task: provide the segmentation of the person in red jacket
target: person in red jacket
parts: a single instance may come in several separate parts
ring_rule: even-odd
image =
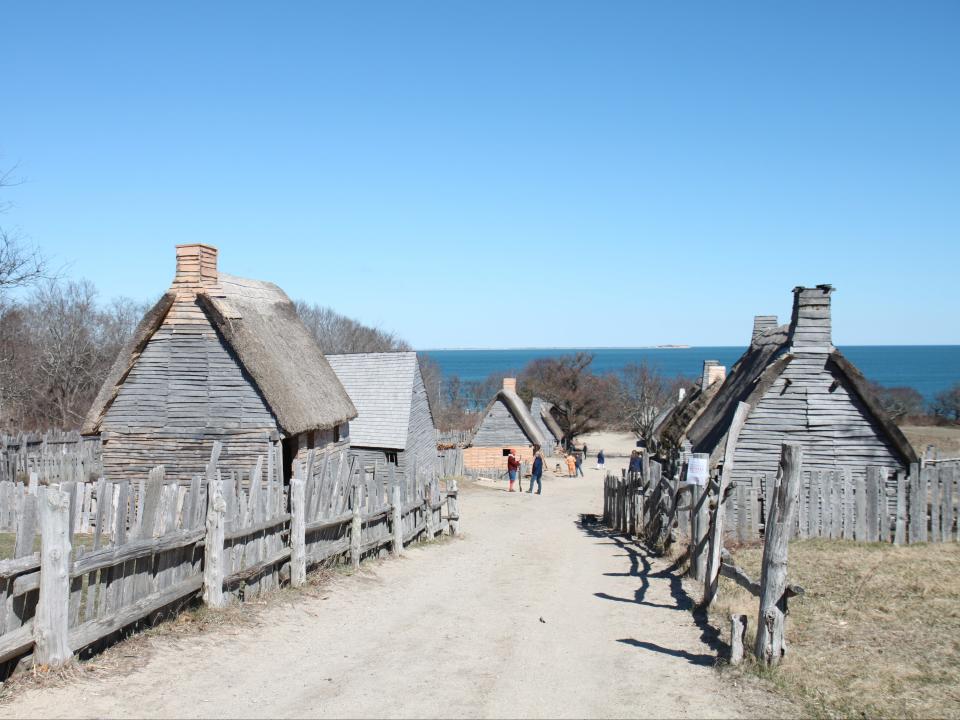
[[[518,473],[520,467],[520,463],[512,449],[511,449],[507,458],[507,465],[509,481],[509,492],[514,492],[514,482],[516,481]]]

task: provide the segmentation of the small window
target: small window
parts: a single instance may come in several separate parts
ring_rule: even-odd
[[[508,448],[506,448],[502,450],[502,455],[503,457],[507,457],[511,454],[511,450]]]
[[[390,451],[385,451],[386,461],[391,464],[398,465],[398,453]]]
[[[336,442],[335,443],[340,441],[340,427],[339,425],[335,425],[333,429],[333,442]]]

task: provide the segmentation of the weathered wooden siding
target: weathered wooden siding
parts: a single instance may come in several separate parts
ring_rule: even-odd
[[[504,403],[499,400],[491,406],[490,410],[483,419],[475,435],[471,444],[477,447],[496,447],[505,448],[531,446],[532,444],[514,418]]]
[[[267,453],[271,435],[276,439],[279,428],[273,415],[253,383],[194,300],[176,302],[159,329],[147,343],[119,390],[102,423],[104,474],[112,481],[142,478],[155,465],[164,463],[168,478],[184,481],[205,468],[214,438],[224,442],[223,467],[247,470],[255,464],[257,457]]]
[[[412,458],[416,457],[418,470],[427,472],[431,477],[439,470],[436,437],[436,430],[430,409],[425,386],[418,365],[415,370],[412,394],[408,434],[406,444],[406,450],[403,454],[407,456],[406,463],[411,464]]]
[[[734,480],[745,480],[755,475],[766,474],[772,478],[777,470],[782,442],[798,442],[803,446],[804,470],[831,470],[845,468],[855,477],[864,476],[867,465],[882,466],[892,469],[902,468],[898,455],[854,390],[830,362],[827,354],[821,352],[805,353],[797,352],[782,374],[767,390],[751,412],[740,435],[734,459]]]

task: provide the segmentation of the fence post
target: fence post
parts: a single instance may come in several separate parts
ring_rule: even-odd
[[[34,664],[58,667],[70,661],[72,654],[69,644],[69,622],[68,617],[70,582],[69,570],[71,549],[69,531],[70,498],[67,493],[48,488],[40,498],[41,560],[39,599],[35,615],[33,635],[35,643]]]
[[[352,479],[351,499],[352,521],[351,526],[350,549],[352,566],[354,570],[358,570],[360,565],[361,545],[362,528],[361,507],[361,487],[355,475]]]
[[[730,665],[736,666],[741,664],[744,657],[744,643],[748,620],[747,615],[739,614],[731,614]]]
[[[432,500],[433,494],[433,481],[427,481],[424,486],[425,516],[427,540],[433,540],[436,533],[433,512],[433,504]]]
[[[396,480],[392,464],[390,469],[391,485],[392,521],[392,531],[393,535],[392,548],[393,555],[398,558],[402,555],[403,545],[402,506],[400,483]]]
[[[459,512],[458,489],[457,483],[455,479],[448,479],[447,484],[448,524],[451,536],[459,534]]]
[[[290,483],[291,516],[290,535],[291,557],[291,586],[300,588],[306,581],[305,517],[305,483],[303,479],[293,478]]]
[[[705,581],[709,549],[708,545],[710,526],[709,499],[708,485],[692,485],[691,490],[691,532],[693,549],[690,566],[694,577],[697,581]]]
[[[765,533],[762,570],[760,585],[760,604],[756,637],[755,654],[759,661],[769,666],[777,665],[785,652],[784,623],[786,608],[786,593],[788,547],[802,470],[802,447],[795,443],[783,443],[780,468],[770,504]]]
[[[748,403],[739,402],[736,411],[727,434],[727,441],[725,449],[723,470],[719,479],[715,506],[709,538],[709,554],[707,563],[702,604],[708,608],[717,592],[721,555],[723,544],[723,523],[724,517],[723,506],[724,496],[732,475],[735,446],[751,408]]]
[[[208,483],[208,506],[204,552],[203,591],[203,600],[206,605],[216,608],[222,607],[226,604],[223,591],[224,569],[224,538],[226,503],[223,496],[222,481],[218,478]]]

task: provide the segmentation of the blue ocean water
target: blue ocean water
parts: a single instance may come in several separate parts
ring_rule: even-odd
[[[481,380],[494,372],[518,372],[531,360],[585,351],[594,354],[593,371],[599,373],[618,371],[628,364],[647,361],[665,376],[685,375],[691,377],[699,377],[704,359],[713,359],[730,368],[742,354],[745,347],[654,348],[515,349],[489,350],[434,350],[423,351],[438,363],[445,377],[457,374],[462,380],[473,381]],[[938,392],[960,381],[960,345],[941,346],[846,346],[839,349],[867,378],[884,386],[912,386],[929,401]]]

